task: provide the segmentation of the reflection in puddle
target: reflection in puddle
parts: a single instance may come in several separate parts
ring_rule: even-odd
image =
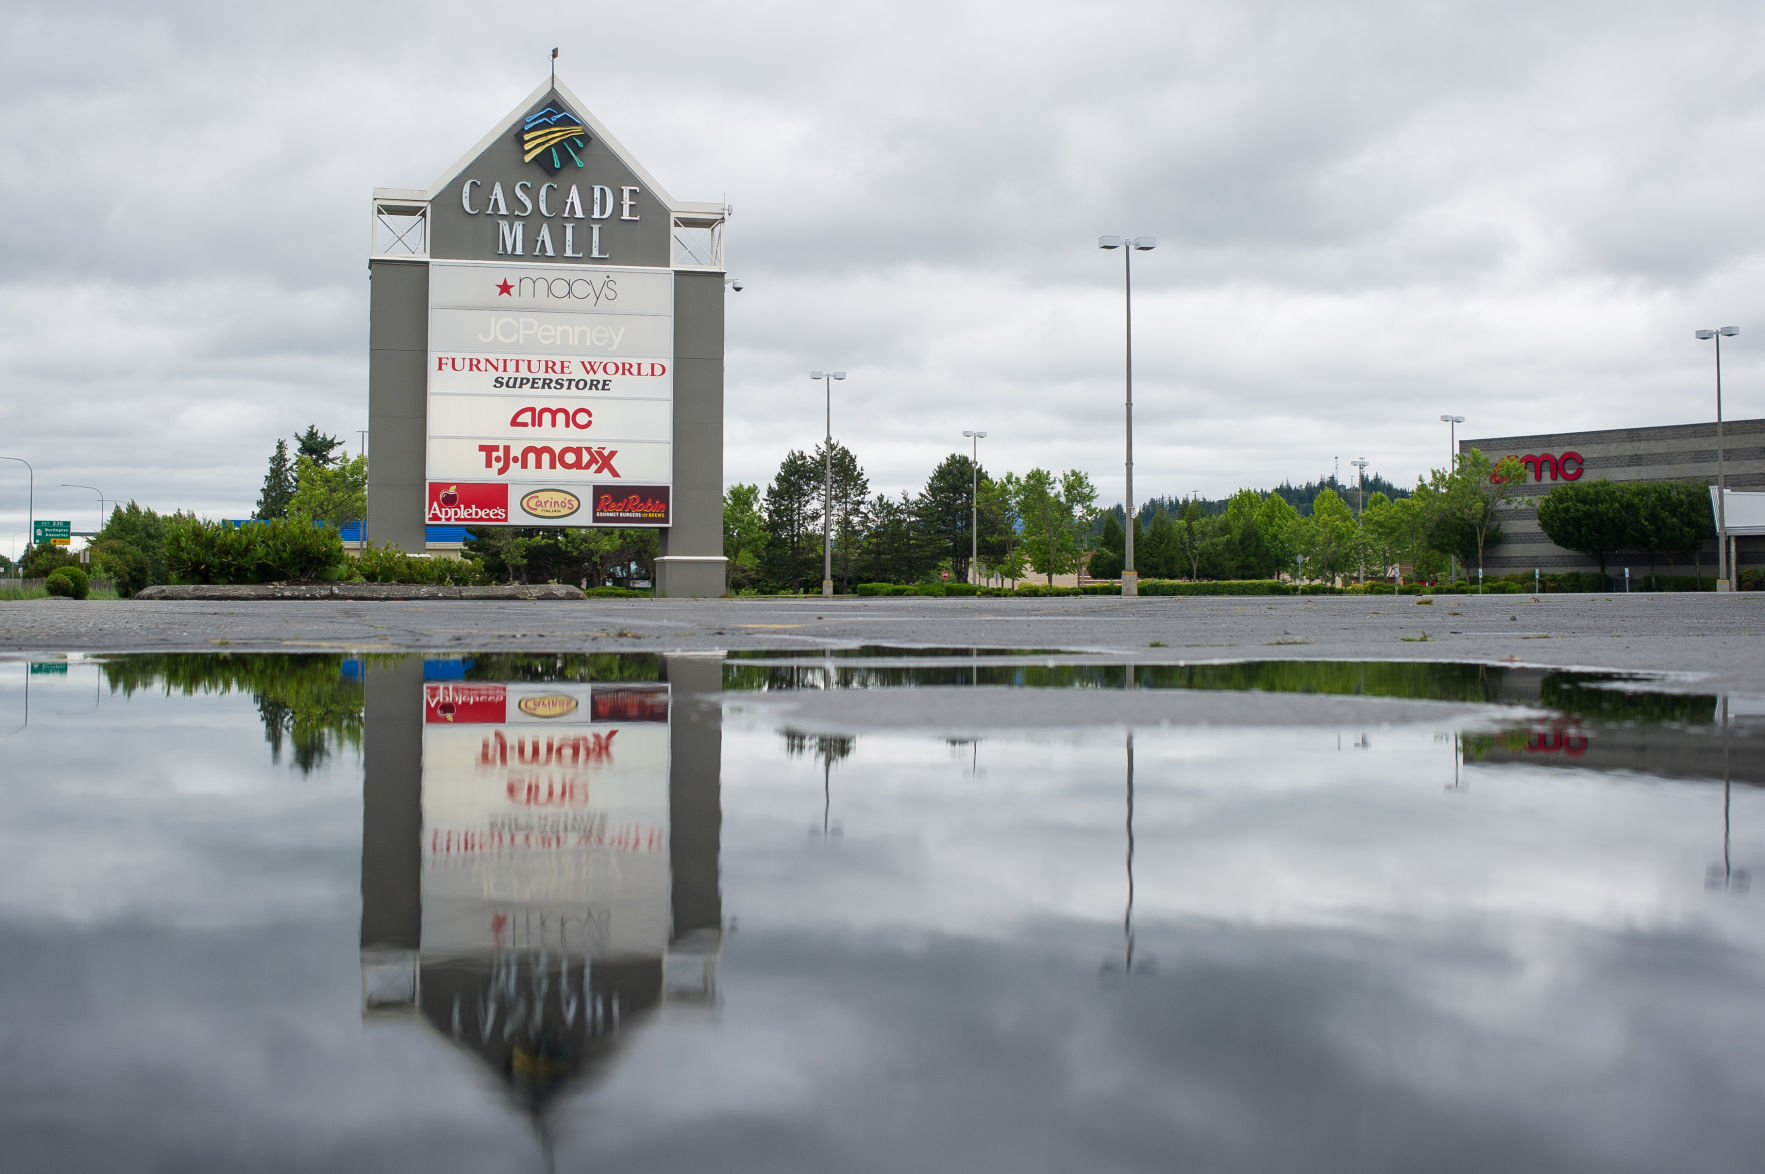
[[[1748,698],[1660,693],[1640,679],[1491,666],[1280,662],[1133,667],[985,654],[924,658],[883,648],[835,658],[571,655],[422,658],[163,656],[0,665],[8,786],[0,791],[0,846],[13,868],[0,900],[3,1126],[13,1169],[185,1166],[524,1169],[559,1167],[1169,1169],[1176,1153],[1224,1169],[1747,1169],[1765,1136],[1752,1040],[1764,1032],[1765,929],[1749,889],[1765,840],[1760,708]],[[1031,690],[1168,697],[1153,722],[1111,720],[1109,703],[1046,729],[1020,719]],[[829,725],[818,698],[880,699],[909,686],[934,702],[922,726]],[[1430,718],[1371,698],[1454,702]],[[1300,721],[1295,699],[1349,698]]]

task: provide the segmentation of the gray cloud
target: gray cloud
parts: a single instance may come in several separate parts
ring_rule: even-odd
[[[1690,329],[1733,321],[1745,330],[1727,372],[1735,416],[1765,412],[1744,309],[1765,272],[1765,230],[1747,204],[1759,185],[1765,84],[1748,56],[1765,20],[1753,5],[1722,4],[1691,20],[1669,5],[1112,4],[1074,11],[1050,4],[686,7],[560,13],[542,35],[475,5],[14,5],[0,60],[0,400],[0,448],[38,463],[41,513],[66,516],[83,498],[58,483],[83,480],[157,506],[232,515],[251,508],[272,442],[312,422],[341,435],[366,425],[366,203],[372,187],[427,185],[540,79],[550,42],[562,44],[561,75],[677,197],[731,200],[730,263],[748,287],[730,302],[728,478],[765,481],[786,449],[813,445],[821,422],[808,368],[831,362],[852,370],[834,415],[880,490],[915,488],[966,427],[986,427],[989,468],[1085,467],[1108,500],[1120,495],[1120,266],[1093,244],[1101,231],[1155,233],[1162,245],[1136,265],[1138,483],[1143,493],[1208,492],[1314,476],[1353,454],[1400,482],[1441,461],[1440,411],[1468,414],[1470,435],[1680,422],[1709,416],[1707,362]],[[0,468],[0,535],[24,528],[16,465]]]

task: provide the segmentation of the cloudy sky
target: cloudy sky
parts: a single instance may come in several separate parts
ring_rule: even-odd
[[[1208,494],[1314,477],[1359,455],[1400,483],[1445,460],[1447,410],[1471,436],[1699,421],[1712,415],[1711,354],[1694,327],[1740,325],[1724,361],[1729,416],[1765,415],[1757,297],[1765,271],[1765,229],[1755,207],[1765,165],[1765,7],[1745,4],[1517,4],[1278,3],[582,5],[526,10],[479,4],[2,3],[0,28],[0,451],[36,465],[38,517],[97,518],[97,494],[228,517],[251,510],[273,442],[313,422],[355,444],[367,421],[367,225],[373,187],[426,187],[543,79],[551,45],[561,45],[560,76],[677,198],[730,201],[729,267],[746,285],[729,303],[727,479],[765,481],[788,449],[814,445],[822,403],[810,367],[843,366],[833,420],[881,491],[912,489],[976,427],[989,470],[1079,467],[1121,499],[1121,260],[1095,248],[1100,232],[1157,235],[1135,266],[1137,493]],[[0,550],[25,528],[22,466],[0,461]]]

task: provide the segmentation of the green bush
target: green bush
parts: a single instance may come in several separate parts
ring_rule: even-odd
[[[28,548],[20,559],[21,574],[25,578],[44,578],[60,567],[78,565],[78,561],[67,548],[45,542]]]
[[[392,547],[378,547],[370,545],[359,554],[349,558],[349,566],[354,576],[371,583],[388,583],[461,586],[478,584],[483,581],[481,566],[475,560],[416,556]]]
[[[237,526],[179,517],[168,521],[165,538],[167,574],[173,582],[200,584],[243,584],[293,580],[338,579],[348,574],[349,566],[339,533],[333,528],[287,518]]]
[[[944,583],[944,595],[949,596],[977,596],[981,590],[977,585],[961,582]]]
[[[64,566],[56,569],[48,575],[44,586],[49,595],[83,600],[89,596],[90,588],[88,577],[83,570],[74,566]]]

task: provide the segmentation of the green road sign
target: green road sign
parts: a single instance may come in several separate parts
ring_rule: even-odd
[[[71,520],[39,520],[33,522],[33,544],[38,545],[58,539],[66,541],[71,539]]]
[[[31,675],[51,674],[67,675],[68,669],[66,662],[31,662],[28,671]]]

